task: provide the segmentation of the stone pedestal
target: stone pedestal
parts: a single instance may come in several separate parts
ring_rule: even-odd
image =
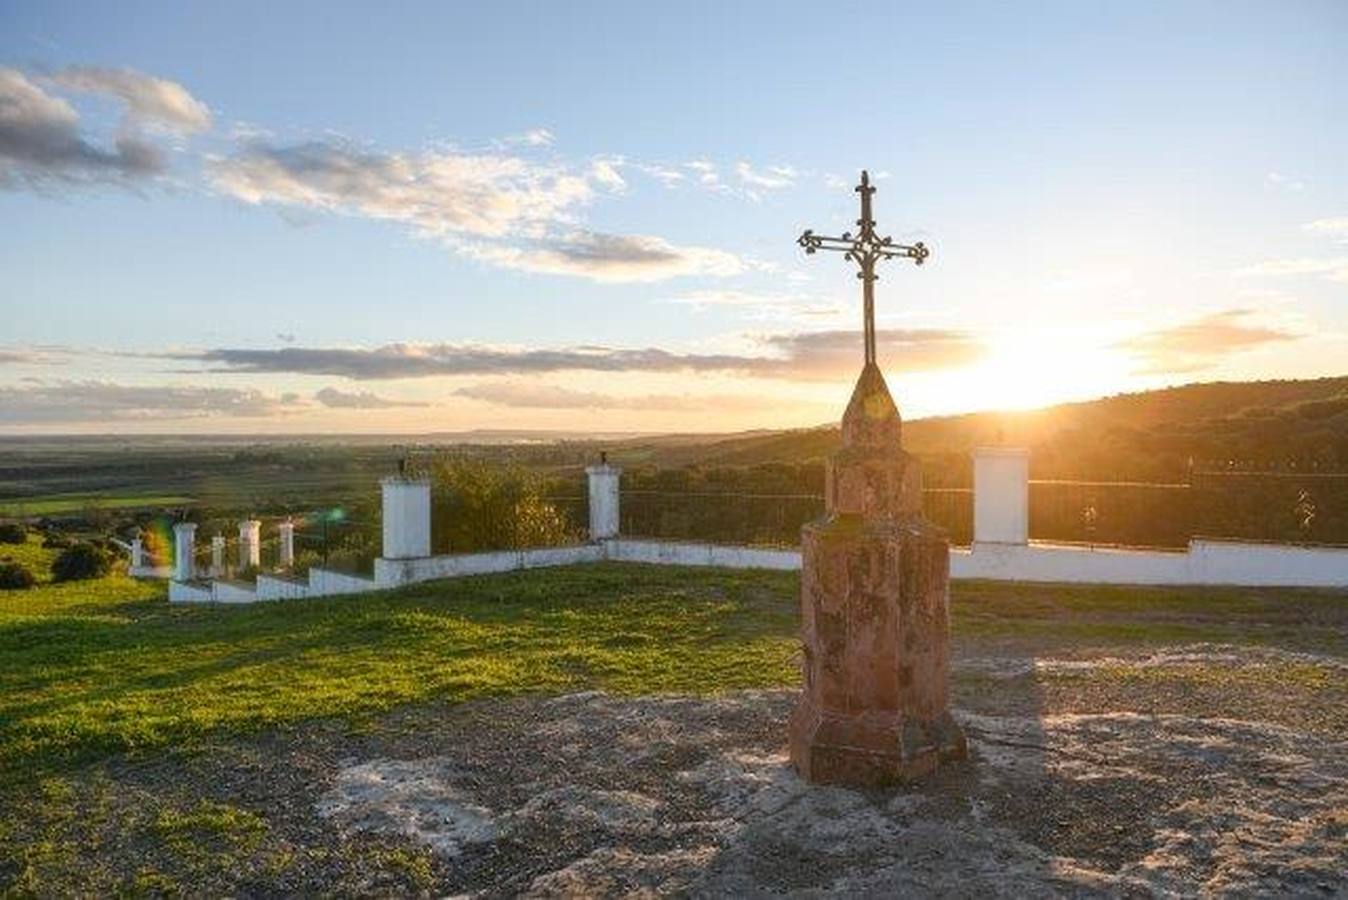
[[[921,517],[921,482],[919,464],[901,448],[901,419],[878,368],[865,366],[843,419],[843,448],[827,463],[825,516],[802,529],[801,625],[804,650],[804,689],[789,725],[790,756],[799,774],[813,782],[873,787],[917,778],[967,754],[966,741],[947,709],[949,549],[945,534]]]

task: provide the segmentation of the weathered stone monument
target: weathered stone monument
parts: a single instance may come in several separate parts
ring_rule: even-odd
[[[798,243],[810,254],[822,249],[838,251],[860,266],[864,290],[864,366],[842,420],[842,448],[827,462],[824,516],[802,529],[801,634],[804,652],[804,688],[789,723],[790,757],[800,776],[814,782],[874,786],[918,778],[967,755],[966,740],[947,709],[949,544],[943,532],[922,517],[921,473],[917,461],[902,449],[900,414],[876,362],[873,289],[877,261],[903,256],[921,264],[929,252],[923,244],[902,245],[875,234],[870,198],[874,191],[864,171],[860,183],[861,211],[857,234],[831,238],[805,232]]]

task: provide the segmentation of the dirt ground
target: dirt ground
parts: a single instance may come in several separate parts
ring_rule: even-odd
[[[626,697],[592,693],[410,707],[360,723],[314,722],[253,737],[225,739],[193,753],[106,761],[49,789],[16,842],[50,842],[51,870],[78,873],[45,885],[81,890],[268,896],[293,893],[471,895],[672,894],[758,896],[782,893],[996,895],[1206,893],[1348,895],[1348,735],[1343,726],[1348,663],[1334,656],[1205,644],[1082,658],[1029,657],[992,646],[958,657],[951,671],[957,717],[969,736],[973,758],[924,784],[873,793],[803,785],[786,764],[783,736],[793,691],[746,691],[714,697]]]

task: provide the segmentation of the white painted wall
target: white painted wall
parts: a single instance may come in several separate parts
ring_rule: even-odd
[[[1231,584],[1255,586],[1348,586],[1348,548],[1313,547],[1275,544],[1195,540],[1190,543],[1189,559],[1191,583]]]
[[[259,574],[256,580],[256,600],[296,599],[310,596],[307,581],[301,581],[289,578]]]
[[[950,566],[951,578],[1043,582],[1144,584],[1178,584],[1191,583],[1188,553],[1104,548],[1070,545],[1036,544],[1024,545],[977,543],[970,549],[952,549]]]
[[[329,596],[367,592],[380,589],[373,579],[336,571],[317,568],[310,568],[309,573],[308,596]]]
[[[621,468],[605,463],[587,467],[588,485],[589,535],[591,542],[617,537],[620,529],[620,482]]]
[[[429,557],[431,548],[430,519],[431,513],[429,480],[400,477],[390,477],[382,480],[382,556],[388,559],[408,559]]]
[[[1025,545],[1028,540],[1028,473],[1029,451],[1021,448],[978,448],[973,453],[974,483],[974,543]]]
[[[377,559],[374,564],[375,582],[382,588],[386,588],[436,579],[502,572],[524,569],[599,561],[605,558],[603,546],[587,544],[574,546],[435,556],[418,559]]]
[[[617,561],[675,565],[710,566],[749,569],[757,568],[787,570],[799,569],[801,565],[801,552],[796,550],[749,547],[670,541],[620,539],[605,542],[606,558]]]

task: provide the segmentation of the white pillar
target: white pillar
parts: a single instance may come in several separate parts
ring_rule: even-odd
[[[278,524],[279,544],[279,565],[283,568],[288,568],[292,566],[294,561],[294,524],[288,519]]]
[[[137,537],[131,541],[130,548],[130,567],[136,570],[144,566],[144,560],[143,543],[141,538]]]
[[[239,569],[256,568],[260,566],[260,531],[261,523],[256,520],[245,520],[239,523]]]
[[[222,576],[225,571],[225,558],[226,540],[223,535],[214,535],[211,541],[211,567],[210,574],[213,576]]]
[[[382,557],[388,559],[406,559],[431,556],[431,493],[429,480],[396,476],[382,479]]]
[[[174,566],[174,579],[180,581],[188,581],[194,578],[195,572],[194,558],[195,550],[195,531],[197,527],[196,523],[188,522],[179,522],[174,525],[175,543]]]
[[[974,472],[974,544],[985,543],[1025,545],[1028,541],[1028,473],[1029,451],[1021,448],[978,448],[973,452]]]
[[[598,465],[587,467],[589,516],[589,536],[592,541],[618,537],[620,522],[619,491],[621,468],[608,464],[606,460]]]

